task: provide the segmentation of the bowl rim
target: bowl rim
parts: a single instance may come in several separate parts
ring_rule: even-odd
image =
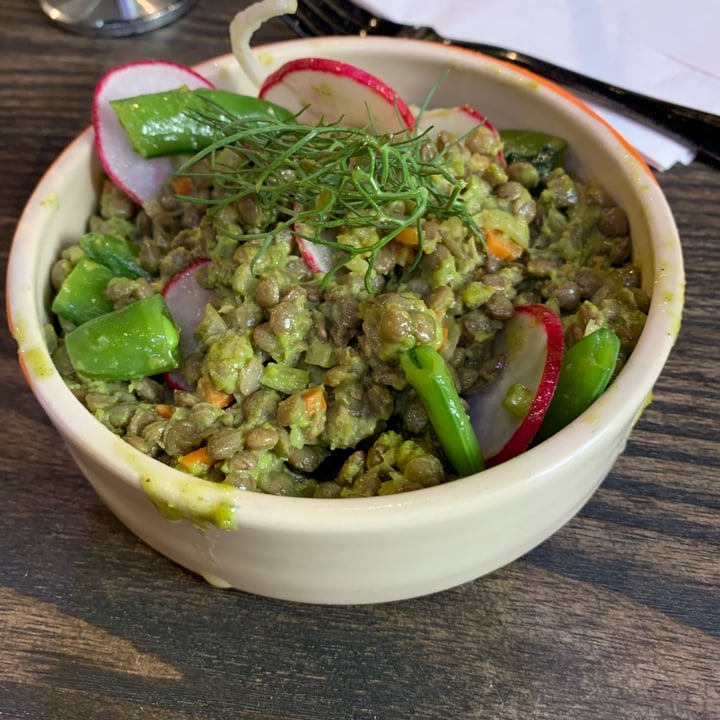
[[[353,532],[386,524],[389,517],[403,526],[422,522],[429,512],[471,514],[476,507],[519,494],[528,482],[540,482],[575,455],[598,443],[619,423],[632,425],[640,414],[633,408],[643,407],[675,341],[679,330],[684,296],[684,272],[679,239],[672,212],[652,172],[626,141],[588,106],[557,85],[504,62],[462,49],[408,39],[335,37],[285,41],[255,47],[255,55],[292,56],[361,49],[378,50],[407,59],[408,54],[426,58],[441,57],[509,82],[532,81],[543,100],[586,125],[598,142],[626,160],[625,172],[635,186],[647,186],[639,197],[652,237],[664,240],[653,243],[655,282],[646,326],[633,353],[609,389],[583,415],[553,437],[501,465],[437,486],[396,495],[343,499],[339,504],[316,498],[281,497],[231,488],[228,492],[238,519],[244,525],[271,526],[285,530]],[[53,366],[40,325],[19,319],[40,317],[32,284],[24,271],[33,267],[32,256],[40,239],[33,236],[33,229],[48,210],[45,206],[60,176],[93,147],[92,127],[88,127],[67,146],[45,172],[23,209],[12,243],[7,273],[6,308],[10,330],[17,341],[20,365],[33,393],[64,437],[96,454],[95,447],[108,447],[101,463],[112,473],[121,477],[124,483],[140,488],[143,478],[155,475],[177,491],[203,482],[141,453],[106,428],[76,399]],[[193,66],[198,72],[221,71],[235,62],[231,54],[223,54]]]

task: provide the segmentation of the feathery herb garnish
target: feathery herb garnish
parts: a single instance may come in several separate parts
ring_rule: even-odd
[[[447,158],[441,153],[427,152],[428,136],[409,130],[403,133],[375,135],[366,129],[333,124],[304,125],[295,121],[268,118],[245,125],[229,123],[224,128],[224,136],[182,164],[176,172],[185,176],[211,179],[216,191],[210,199],[182,197],[186,200],[209,204],[211,211],[249,197],[256,203],[266,221],[262,229],[240,235],[241,240],[260,239],[265,249],[282,230],[290,229],[304,240],[345,251],[344,257],[325,275],[323,287],[336,271],[352,258],[362,256],[368,259],[367,288],[378,252],[404,229],[413,225],[418,231],[418,250],[415,261],[419,261],[422,251],[422,227],[419,219],[426,215],[441,220],[455,215],[483,242],[485,237],[460,197],[466,185],[449,171]],[[377,240],[366,246],[357,246],[337,239],[349,229],[375,228]],[[210,164],[208,170],[197,170],[200,160]]]

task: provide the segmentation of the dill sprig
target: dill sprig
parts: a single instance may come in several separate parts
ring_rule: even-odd
[[[176,172],[186,176],[210,179],[216,191],[210,199],[182,197],[186,200],[210,205],[210,212],[248,198],[258,206],[265,221],[261,228],[238,235],[240,241],[260,239],[262,253],[279,233],[289,229],[307,241],[338,249],[341,258],[325,277],[323,284],[348,261],[359,256],[367,257],[366,285],[369,289],[377,253],[407,227],[414,226],[418,232],[418,250],[411,270],[421,257],[423,244],[421,218],[431,216],[441,220],[455,215],[482,241],[484,237],[460,196],[466,185],[454,175],[444,154],[423,152],[428,136],[408,131],[375,135],[367,129],[334,124],[305,125],[298,122],[270,118],[246,123],[240,121],[224,124],[221,130],[222,137],[180,165]],[[339,241],[338,236],[354,228],[374,228],[378,239],[366,247]],[[198,170],[203,159],[208,170]],[[211,122],[213,114],[209,113],[204,121]]]

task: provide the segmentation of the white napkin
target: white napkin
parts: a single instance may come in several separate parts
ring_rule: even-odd
[[[720,115],[720,0],[356,0],[357,4],[378,15],[401,23],[429,26],[449,38],[489,43],[515,49],[635,91]],[[679,162],[687,165],[695,157],[694,150],[642,124],[589,102],[602,115],[633,144],[650,165],[659,170],[664,170]]]

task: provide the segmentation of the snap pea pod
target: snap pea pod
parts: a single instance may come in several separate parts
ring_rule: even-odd
[[[430,346],[423,345],[407,350],[400,355],[401,366],[410,385],[415,389],[427,412],[432,426],[449,461],[460,477],[484,470],[484,461],[477,437],[450,375],[447,365],[441,355]]]
[[[241,95],[227,91],[203,88],[192,90],[184,88],[111,101],[112,106],[135,151],[147,158],[198,152],[225,135],[222,126],[232,122],[257,122],[273,120],[289,120],[294,116],[288,110],[256,97]]]
[[[75,325],[80,325],[93,318],[109,312],[113,310],[113,304],[104,292],[108,283],[114,276],[114,272],[105,266],[86,257],[82,257],[65,279],[52,302],[51,308],[54,313]]]
[[[609,328],[599,328],[576,343],[565,352],[563,359],[556,389],[547,412],[535,439],[536,443],[546,439],[581,415],[605,390],[611,379],[615,369],[620,349],[620,338]]]
[[[564,139],[548,134],[535,131],[509,129],[499,131],[503,144],[503,151],[508,164],[521,161],[531,163],[537,170],[541,181],[545,179],[550,171],[554,168],[563,166],[567,149],[567,143]]]
[[[86,256],[110,269],[114,275],[134,279],[142,277],[148,280],[152,279],[152,275],[138,264],[135,248],[123,237],[96,232],[89,232],[82,236],[79,242]]]
[[[73,366],[78,373],[91,378],[105,380],[127,380],[155,375],[177,368],[180,364],[179,333],[170,317],[164,299],[159,295],[153,295],[120,309],[89,320],[73,330],[64,337],[68,355]]]

